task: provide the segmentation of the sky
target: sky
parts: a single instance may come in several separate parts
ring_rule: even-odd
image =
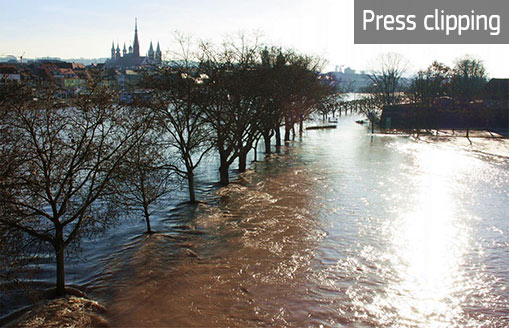
[[[175,31],[193,36],[195,40],[208,40],[217,42],[240,31],[261,33],[265,42],[295,49],[304,53],[320,56],[327,60],[326,70],[332,70],[337,66],[350,67],[357,70],[370,70],[376,68],[377,57],[386,52],[400,53],[408,62],[407,73],[411,74],[430,65],[433,60],[438,60],[452,66],[457,59],[467,54],[483,60],[490,77],[509,77],[509,45],[354,45],[354,0],[164,0],[90,0],[86,1],[66,0],[0,0],[0,57],[11,55],[29,58],[43,57],[78,58],[100,58],[109,57],[112,42],[129,45],[134,37],[134,21],[137,17],[141,52],[145,54],[148,50],[150,41],[160,42],[163,53],[175,49],[174,35]]]

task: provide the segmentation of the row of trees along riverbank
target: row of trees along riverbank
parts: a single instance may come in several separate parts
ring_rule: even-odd
[[[393,127],[416,129],[465,128],[468,132],[471,127],[477,127],[486,128],[503,126],[507,127],[507,82],[505,82],[505,91],[495,90],[506,94],[491,94],[485,87],[488,81],[486,70],[481,60],[467,56],[458,59],[452,68],[435,60],[427,69],[419,71],[413,78],[404,78],[408,64],[400,55],[389,53],[379,57],[378,69],[368,76],[370,80],[370,86],[365,89],[362,97],[347,104],[364,114],[371,124],[372,133],[377,125],[384,124],[382,115],[384,111],[391,112],[393,120]]]
[[[102,80],[100,74],[89,81],[87,90],[69,99],[62,100],[57,89],[50,85],[5,87],[1,89],[0,162],[0,248],[1,262],[0,277],[3,283],[19,279],[26,265],[32,263],[33,255],[45,252],[54,254],[56,265],[56,295],[65,295],[65,256],[79,249],[80,239],[103,233],[117,221],[133,213],[145,218],[148,232],[150,232],[150,215],[154,205],[163,196],[171,193],[177,179],[187,180],[190,202],[197,202],[194,190],[194,173],[206,154],[215,150],[220,158],[220,183],[229,184],[229,168],[238,159],[240,173],[245,170],[248,152],[263,138],[266,155],[271,152],[271,142],[275,140],[276,149],[288,139],[296,124],[302,129],[303,122],[322,102],[335,94],[336,90],[328,83],[321,80],[319,72],[321,61],[312,57],[274,47],[264,48],[242,39],[237,43],[226,42],[220,47],[205,43],[200,44],[198,51],[191,53],[187,40],[180,40],[181,52],[170,66],[146,73],[135,88],[144,91],[129,104],[119,104],[119,93]],[[279,133],[283,126],[284,136]]]

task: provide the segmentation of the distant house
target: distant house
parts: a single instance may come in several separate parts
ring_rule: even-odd
[[[63,86],[66,88],[75,88],[79,87],[81,82],[79,78],[72,69],[68,68],[59,68],[59,71],[62,73],[63,77]]]
[[[509,79],[491,79],[485,86],[483,89],[483,94],[484,102],[488,108],[500,107],[508,107],[509,101]]]
[[[344,72],[346,74],[356,74],[356,70],[352,69],[349,67],[347,67]]]
[[[40,67],[44,73],[47,80],[51,81],[56,83],[63,84],[64,75],[63,74],[55,63],[43,63]]]
[[[17,68],[15,66],[5,65],[1,65],[0,68],[0,84],[4,85],[7,84],[15,84],[20,82],[21,80],[21,75]]]
[[[482,99],[466,103],[457,102],[449,97],[436,98],[432,106],[427,106],[418,103],[412,104],[404,104],[389,106],[384,106],[379,125],[383,128],[409,129],[418,128],[466,128],[505,129],[509,128],[509,79],[493,79],[483,87]]]
[[[125,89],[136,84],[139,80],[140,79],[140,75],[136,71],[127,69],[122,72],[117,72],[117,78],[118,86],[123,89]]]

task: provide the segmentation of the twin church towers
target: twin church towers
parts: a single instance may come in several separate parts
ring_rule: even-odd
[[[154,50],[152,42],[150,42],[150,47],[146,56],[140,56],[140,48],[138,36],[137,20],[135,18],[135,30],[133,43],[127,50],[125,42],[124,44],[122,52],[118,43],[117,44],[116,49],[113,41],[111,51],[111,58],[105,63],[111,66],[118,66],[126,68],[133,68],[141,66],[158,65],[162,64],[162,54],[160,48],[159,42],[157,43],[157,47],[155,51]]]

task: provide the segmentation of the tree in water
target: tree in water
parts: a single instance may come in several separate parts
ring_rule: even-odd
[[[117,177],[110,187],[112,200],[121,208],[134,215],[141,214],[144,218],[146,226],[146,232],[150,234],[153,232],[151,225],[151,217],[153,209],[162,198],[176,189],[177,181],[174,176],[174,171],[167,167],[165,152],[167,150],[161,143],[160,133],[160,129],[148,131],[126,156],[119,169],[119,173]]]
[[[222,50],[215,50],[211,44],[201,43],[201,50],[200,71],[206,75],[207,79],[203,85],[203,91],[200,103],[208,123],[214,133],[214,143],[220,158],[220,182],[223,186],[229,183],[229,168],[235,160],[239,159],[239,171],[245,171],[247,154],[259,136],[259,131],[256,123],[262,110],[259,105],[260,97],[255,82],[260,82],[256,72],[259,49],[258,42],[249,40],[242,34],[237,41],[224,42]]]
[[[0,172],[10,172],[1,179],[0,208],[0,227],[8,233],[21,233],[23,237],[52,249],[56,262],[56,293],[59,297],[65,294],[65,253],[78,246],[81,237],[94,235],[105,230],[113,224],[119,213],[115,207],[110,206],[107,195],[108,187],[118,173],[118,169],[125,157],[134,147],[146,130],[144,117],[133,115],[130,108],[116,105],[117,96],[101,84],[91,82],[88,92],[64,102],[58,96],[58,90],[53,87],[39,87],[36,92],[30,88],[18,87],[18,93],[25,93],[22,101],[2,100],[7,109],[7,114],[2,116],[1,149],[19,150],[8,153],[7,161],[1,163]]]
[[[204,157],[214,146],[211,141],[209,129],[203,110],[199,105],[199,99],[202,95],[202,85],[206,76],[200,74],[193,63],[190,51],[191,40],[178,34],[176,38],[181,50],[175,64],[170,67],[162,68],[147,76],[141,81],[140,86],[151,91],[151,100],[146,104],[155,114],[159,125],[165,132],[160,136],[167,148],[167,166],[180,176],[188,182],[189,202],[196,203],[195,186],[195,170],[200,164]],[[175,155],[178,160],[174,161]]]
[[[391,105],[399,103],[400,99],[398,92],[402,91],[403,87],[401,81],[407,67],[407,62],[401,55],[394,53],[385,53],[378,58],[377,68],[373,70],[371,74],[367,75],[371,82],[370,91],[377,94],[377,97],[383,105]]]
[[[368,76],[371,83],[363,92],[367,94],[362,101],[359,109],[366,117],[370,121],[371,127],[371,132],[374,133],[375,126],[379,123],[382,111],[385,106],[394,105],[398,104],[401,100],[401,92],[403,91],[402,78],[407,66],[406,60],[400,55],[395,53],[387,53],[382,55],[378,59],[377,68],[372,71]]]

